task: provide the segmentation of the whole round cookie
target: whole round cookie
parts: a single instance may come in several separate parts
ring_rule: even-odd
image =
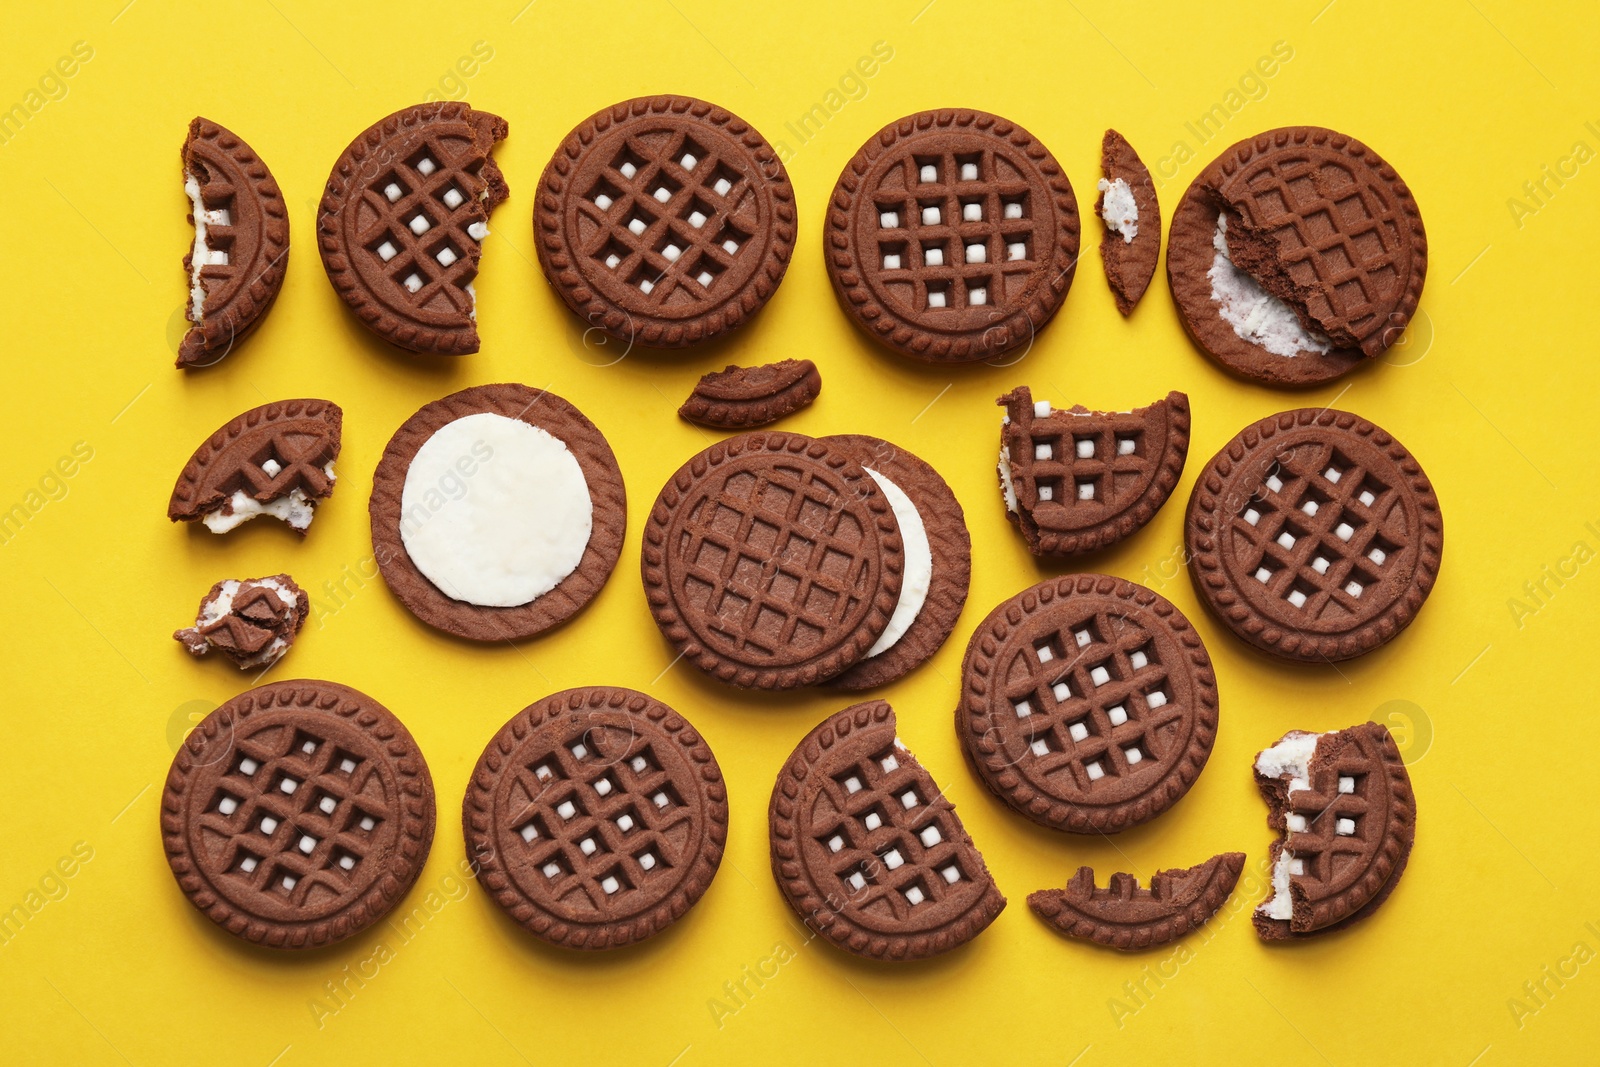
[[[1438,500],[1424,471],[1410,453],[1384,430],[1354,414],[1333,409],[1304,408],[1279,413],[1246,427],[1213,457],[1197,480],[1189,502],[1185,530],[1189,571],[1200,600],[1237,636],[1265,652],[1295,661],[1336,661],[1364,654],[1393,638],[1412,621],[1436,581],[1442,554],[1442,519]]]
[[[404,724],[375,700],[346,686],[324,681],[300,680],[273,683],[239,694],[197,724],[174,758],[161,800],[160,823],[166,856],[179,885],[192,903],[218,925],[244,940],[279,948],[310,948],[345,940],[378,921],[404,897],[425,864],[435,829],[434,790],[426,763]]]
[[[856,690],[871,688],[899,679],[932,657],[950,635],[966,601],[971,575],[971,541],[959,501],[939,473],[922,459],[883,439],[861,434],[823,436],[822,441],[846,450],[868,473],[888,497],[902,535],[905,569],[897,602],[889,625],[858,662],[826,683],[839,689]]]
[[[565,304],[587,324],[623,342],[661,348],[683,348],[729,332],[758,312],[780,285],[792,254],[796,222],[794,192],[782,163],[762,135],[736,115],[705,101],[683,96],[655,96],[622,101],[584,120],[559,146],[542,175],[534,215],[536,245],[542,271]]]
[[[1105,574],[1078,574],[1043,581],[996,607],[972,635],[965,658],[956,727],[971,765],[990,790],[1014,809],[1044,826],[1080,833],[1111,833],[1148,821],[1168,809],[1186,793],[1207,763],[1217,728],[1218,700],[1214,671],[1200,636],[1176,607],[1149,589]]]
[[[1426,275],[1427,243],[1419,209],[1408,187],[1379,155],[1352,137],[1319,127],[1291,127],[1268,131],[1231,146],[1196,177],[1175,211],[1168,242],[1168,280],[1185,325],[1195,342],[1226,370],[1273,385],[1310,386],[1333,380],[1380,354],[1398,340],[1416,308]]]
[[[686,913],[708,888],[720,864],[727,836],[728,795],[717,762],[703,738],[676,711],[642,693],[621,687],[587,687],[559,692],[519,712],[490,741],[474,769],[462,807],[467,856],[479,880],[502,908],[527,930],[545,940],[575,948],[602,949],[638,942],[658,933]]]
[[[353,140],[333,166],[318,211],[317,242],[325,270],[337,293],[376,334],[404,349],[452,354],[478,351],[474,288],[490,211],[509,196],[508,187],[490,152],[509,132],[504,119],[453,100],[412,106],[383,118]]]
[[[824,720],[802,740],[777,776],[769,809],[771,865],[781,893],[807,926],[840,947],[861,956],[886,960],[919,959],[954,949],[981,933],[1005,907],[1005,900],[944,791],[897,738],[894,711],[882,700],[853,705]]]
[[[834,189],[825,225],[825,260],[839,301],[869,335],[901,354],[929,362],[956,363],[989,359],[1027,345],[1061,306],[1072,280],[1080,243],[1076,200],[1068,177],[1043,144],[1015,123],[983,111],[946,109],[923,112],[897,120],[874,135],[845,167]]]
[[[376,468],[369,510],[375,557],[390,591],[418,618],[439,630],[479,642],[531,637],[560,624],[581,610],[602,589],[620,554],[626,523],[626,494],[616,459],[603,435],[577,408],[554,394],[518,383],[475,386],[427,404],[396,431]]]
[[[889,625],[899,597],[904,567],[902,536],[889,499],[847,449],[799,434],[755,431],[717,443],[689,460],[662,488],[645,526],[641,573],[653,616],[666,638],[695,666],[733,685],[750,688],[790,688],[825,681],[861,659]]]

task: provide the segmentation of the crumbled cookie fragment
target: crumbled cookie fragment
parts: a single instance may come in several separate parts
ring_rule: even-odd
[[[242,670],[271,666],[288,651],[309,612],[309,598],[287,573],[247,580],[229,579],[216,583],[201,601],[194,626],[176,631],[172,634],[190,654],[200,659],[215,650],[232,660]]]

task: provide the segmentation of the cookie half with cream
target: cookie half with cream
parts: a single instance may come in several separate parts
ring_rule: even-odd
[[[331,495],[335,483],[334,463],[341,446],[342,412],[338,405],[322,399],[295,399],[268,403],[242,413],[210,435],[195,451],[177,479],[168,506],[168,518],[175,522],[201,522],[214,533],[224,533],[259,515],[276,517],[303,535],[309,527],[319,502]]]
[[[376,561],[390,590],[422,621],[447,633],[477,641],[512,640],[536,635],[573,617],[601,590],[620,555],[626,520],[625,490],[615,456],[601,432],[574,406],[554,394],[519,384],[494,384],[463,390],[425,406],[395,432],[377,467],[369,510]]]

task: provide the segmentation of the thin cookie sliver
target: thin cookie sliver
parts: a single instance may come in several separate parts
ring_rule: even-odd
[[[1233,852],[1215,855],[1201,864],[1182,870],[1159,870],[1151,877],[1148,889],[1139,885],[1136,876],[1122,872],[1112,873],[1105,888],[1096,886],[1094,871],[1090,866],[1081,866],[1063,889],[1040,890],[1028,895],[1029,908],[1060,933],[1128,952],[1170,943],[1205,924],[1229,898],[1241,874],[1246,854]]]

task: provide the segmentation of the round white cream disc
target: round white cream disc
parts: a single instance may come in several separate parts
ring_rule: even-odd
[[[541,428],[488,411],[463,417],[441,427],[418,450],[406,474],[402,497],[401,537],[409,557],[426,578],[453,599],[488,607],[513,607],[527,604],[554,588],[578,567],[592,533],[593,504],[582,468],[564,443]]]
[[[871,658],[885,652],[901,639],[914,622],[921,610],[929,591],[933,570],[931,550],[924,523],[915,505],[899,486],[875,470],[865,468],[888,499],[900,528],[903,544],[904,568],[898,602],[886,628],[867,652],[864,658]]]

